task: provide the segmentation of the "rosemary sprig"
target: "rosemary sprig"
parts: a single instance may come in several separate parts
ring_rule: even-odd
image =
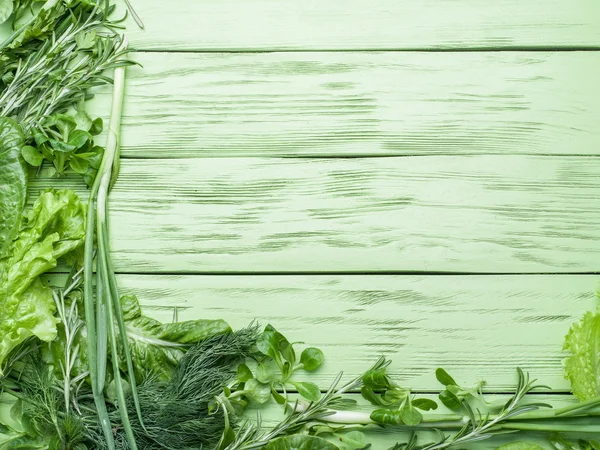
[[[105,2],[99,2],[88,11],[81,7],[72,10],[68,9],[57,20],[52,37],[46,40],[23,60],[19,60],[12,79],[0,96],[0,116],[13,117],[19,122],[26,135],[34,128],[40,128],[46,118],[54,113],[66,111],[70,107],[89,97],[89,89],[113,82],[103,73],[107,70],[134,64],[122,58],[127,51],[122,44],[122,38],[115,32],[116,22],[110,21],[108,17],[114,8]]]
[[[529,375],[525,373],[518,367],[518,385],[515,393],[507,402],[503,407],[499,414],[492,418],[488,415],[476,414],[468,403],[463,404],[470,419],[454,436],[447,435],[447,436],[442,435],[438,442],[424,447],[422,450],[442,450],[460,445],[467,444],[484,440],[500,434],[513,433],[513,430],[505,430],[501,429],[501,425],[505,422],[515,417],[538,410],[543,407],[551,408],[551,406],[543,403],[534,403],[522,404],[523,397],[535,389],[540,388],[544,388],[545,386],[534,385],[536,380],[530,380]]]
[[[65,338],[65,344],[64,361],[59,361],[63,378],[63,386],[65,406],[65,412],[69,413],[71,403],[78,410],[78,405],[76,397],[72,395],[72,388],[76,391],[78,383],[87,377],[88,373],[85,372],[72,379],[71,375],[80,350],[79,346],[76,342],[76,338],[85,322],[79,318],[77,303],[74,299],[68,307],[66,299],[71,292],[81,287],[83,280],[82,276],[83,272],[83,268],[70,278],[70,284],[63,289],[53,290],[53,296],[57,309],[57,313],[63,327]]]
[[[299,431],[305,424],[317,420],[326,420],[327,416],[334,412],[330,409],[341,400],[341,395],[362,385],[362,375],[355,378],[340,388],[337,388],[344,373],[340,372],[326,393],[316,402],[312,402],[305,408],[300,408],[297,401],[291,413],[281,422],[269,431],[261,431],[261,415],[258,413],[256,422],[243,424],[238,431],[233,441],[228,444],[223,443],[218,447],[227,450],[249,450],[262,448],[275,438]],[[368,370],[376,370],[388,365],[389,361],[382,357]],[[221,404],[225,412],[226,421],[228,425],[227,409]],[[226,437],[228,429],[224,434]]]

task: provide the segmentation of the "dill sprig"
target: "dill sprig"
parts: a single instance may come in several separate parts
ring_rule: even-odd
[[[134,421],[132,425],[139,447],[145,450],[187,450],[193,448],[213,448],[218,442],[223,432],[224,424],[224,417],[221,410],[213,410],[212,406],[225,387],[235,377],[237,364],[252,353],[258,334],[257,326],[251,326],[231,333],[213,336],[191,347],[180,360],[170,380],[162,382],[150,378],[138,386],[139,401],[144,419],[144,426]],[[119,414],[115,411],[111,415],[117,434],[115,438],[116,448],[130,450],[130,445],[126,439],[124,430],[119,427]],[[127,406],[130,415],[136,414],[136,408],[133,398],[129,396]]]

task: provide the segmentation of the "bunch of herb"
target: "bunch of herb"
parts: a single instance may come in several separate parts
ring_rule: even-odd
[[[234,332],[212,336],[192,346],[182,357],[168,381],[158,379],[152,375],[139,385],[139,401],[145,424],[132,423],[138,447],[148,450],[162,449],[173,450],[185,450],[193,448],[213,448],[218,442],[224,430],[224,416],[222,410],[214,407],[216,400],[228,384],[235,378],[237,365],[245,358],[253,354],[258,333],[257,326],[251,326]],[[117,413],[112,413],[113,428],[118,430],[116,438],[117,449],[130,449],[125,433],[119,426],[119,417]],[[130,395],[126,404],[130,415],[136,415],[136,405]]]
[[[324,361],[323,351],[313,347],[305,348],[298,359],[294,345],[271,325],[267,325],[256,341],[256,351],[246,362],[238,366],[237,375],[233,383],[227,386],[223,393],[222,400],[229,410],[235,410],[239,415],[249,403],[266,404],[272,397],[279,405],[286,405],[288,401],[287,389],[294,389],[304,398],[310,401],[318,401],[321,395],[320,389],[315,383],[304,381],[297,381],[292,379],[293,375],[300,370],[312,372],[318,369]]]

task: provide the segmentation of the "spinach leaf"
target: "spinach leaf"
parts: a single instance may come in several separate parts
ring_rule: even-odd
[[[8,248],[15,237],[20,223],[26,199],[27,177],[26,166],[21,156],[21,149],[24,143],[23,136],[19,126],[14,120],[7,118],[0,118],[0,259],[4,257]]]

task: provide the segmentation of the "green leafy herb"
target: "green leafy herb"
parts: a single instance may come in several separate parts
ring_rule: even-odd
[[[13,0],[0,0],[0,24],[4,23],[10,17],[13,12]]]
[[[570,380],[572,389],[574,394],[579,400],[584,401],[600,396],[600,313],[587,312],[579,322],[573,325],[565,338],[564,349],[572,353],[565,359],[565,376]]]
[[[522,441],[516,441],[518,442],[513,442],[499,447],[495,450],[544,450],[544,448],[536,444],[531,443]]]
[[[281,437],[273,440],[268,445],[263,448],[266,450],[338,450],[338,447],[324,439],[316,436],[300,435],[296,435]]]

